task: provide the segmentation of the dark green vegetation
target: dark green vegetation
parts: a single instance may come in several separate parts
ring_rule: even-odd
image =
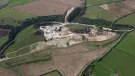
[[[86,0],[86,4],[87,8],[89,6],[101,5],[102,4],[115,2],[121,1],[125,1],[123,0]]]
[[[34,0],[11,0],[9,4],[5,7],[1,9],[0,10],[0,24],[8,24],[16,26],[21,24],[21,21],[22,23],[25,19],[33,17],[33,15],[28,14],[17,11],[12,7],[15,7],[16,6],[25,4],[30,2]]]
[[[58,70],[54,70],[54,71],[49,72],[45,74],[39,76],[62,76],[60,72]]]

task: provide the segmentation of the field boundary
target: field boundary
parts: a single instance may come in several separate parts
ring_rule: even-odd
[[[128,32],[124,32],[116,42],[109,48],[108,49],[106,52],[94,59],[84,66],[84,67],[78,75],[79,76],[81,76],[87,67],[93,63],[105,57],[117,44],[126,36]],[[132,31],[132,30],[131,29],[131,31]]]
[[[63,76],[62,72],[58,69],[52,69],[54,70],[50,70],[46,72],[43,74],[42,74],[38,76],[43,76],[52,72],[56,71],[61,75],[59,76]]]

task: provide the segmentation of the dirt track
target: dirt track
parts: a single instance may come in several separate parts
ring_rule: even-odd
[[[23,5],[15,7],[14,8],[19,11],[31,14],[38,16],[44,16],[53,15],[57,15],[64,14],[68,8],[75,6],[75,7],[80,6],[80,4],[83,2],[79,0],[36,0],[36,1]]]

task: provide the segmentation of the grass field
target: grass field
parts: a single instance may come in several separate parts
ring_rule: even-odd
[[[0,6],[4,5],[10,1],[8,0],[0,0]]]
[[[116,49],[113,49],[111,53],[106,56],[101,63],[103,65],[111,69],[116,72],[122,76],[135,76],[135,71],[134,73],[135,67],[134,69],[135,65],[134,67],[135,61],[134,56],[129,55],[126,53],[120,51]]]
[[[134,13],[132,14],[131,14],[127,16],[122,18],[115,23],[120,24],[126,24],[130,25],[135,26],[135,20],[134,22],[135,18],[135,13]]]
[[[115,73],[113,71],[105,67],[101,64],[99,63],[94,64],[96,65],[93,70],[93,76],[111,76]]]
[[[116,20],[118,18],[116,16],[112,14],[98,6],[93,6],[95,7],[88,7],[83,17],[86,17],[92,19],[103,19],[108,21],[112,21],[112,22]]]
[[[13,52],[7,54],[7,57],[10,58],[15,57],[21,55],[27,54],[30,53],[30,48],[28,47],[24,47],[23,49]]]
[[[135,41],[135,36],[134,36],[131,34],[127,35],[116,47],[119,51],[122,51],[132,55],[135,56],[135,47],[134,49]],[[135,34],[135,31],[134,32]]]
[[[17,50],[21,48],[32,44],[37,42],[42,41],[44,40],[44,36],[42,35],[37,36],[39,35],[35,35],[35,34],[37,30],[32,27],[34,26],[31,26],[26,29],[21,31],[16,38],[16,40],[14,44],[10,46],[7,50],[7,52],[12,52]]]
[[[89,6],[99,5],[107,3],[117,2],[120,1],[124,1],[122,0],[86,0],[86,4],[87,8]]]
[[[16,22],[21,21],[22,21],[27,18],[33,17],[33,15],[28,14],[17,11],[11,7],[14,7],[20,5],[21,5],[34,1],[32,0],[11,0],[7,7],[6,7],[2,9],[0,9],[0,19],[3,20],[5,20],[1,22],[0,20],[0,25],[2,23],[3,25],[3,22],[7,24],[11,24],[15,26],[18,24]],[[14,23],[15,20],[17,21],[15,22]],[[10,20],[10,21],[9,22],[9,20]]]
[[[5,43],[8,39],[8,36],[3,36],[5,37],[0,37],[0,46]]]
[[[134,45],[135,41],[134,43],[135,35],[134,36],[135,32],[135,31],[133,32],[128,34],[115,48],[104,58],[103,59],[103,60],[99,62],[94,66],[97,66],[93,69],[98,69],[93,71],[96,71],[97,75],[94,76],[105,76],[101,74],[105,74],[103,72],[104,68],[105,68],[106,68],[106,72],[110,70],[108,69],[110,69],[115,72],[119,74],[121,76],[135,76],[135,71],[134,73],[135,67],[134,69],[135,65],[134,66],[135,62],[135,57],[134,59],[135,55],[135,51],[134,47],[135,43]],[[99,68],[102,67],[97,64],[100,64],[104,66],[105,67],[103,68]]]
[[[47,49],[33,53],[22,56],[15,58],[13,58],[2,62],[1,63],[0,65],[2,66],[3,65],[6,67],[13,67],[18,66],[24,64],[33,63],[42,61],[46,61],[51,59],[50,55],[48,53],[49,50]],[[11,56],[11,53],[10,55],[12,58],[14,54],[14,57],[15,57],[15,53]]]

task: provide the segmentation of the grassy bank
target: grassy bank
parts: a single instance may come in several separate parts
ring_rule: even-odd
[[[113,22],[119,17],[117,17],[109,12],[105,10],[98,6],[93,6],[95,7],[88,7],[83,17],[84,17],[92,19],[104,19],[104,20]]]

